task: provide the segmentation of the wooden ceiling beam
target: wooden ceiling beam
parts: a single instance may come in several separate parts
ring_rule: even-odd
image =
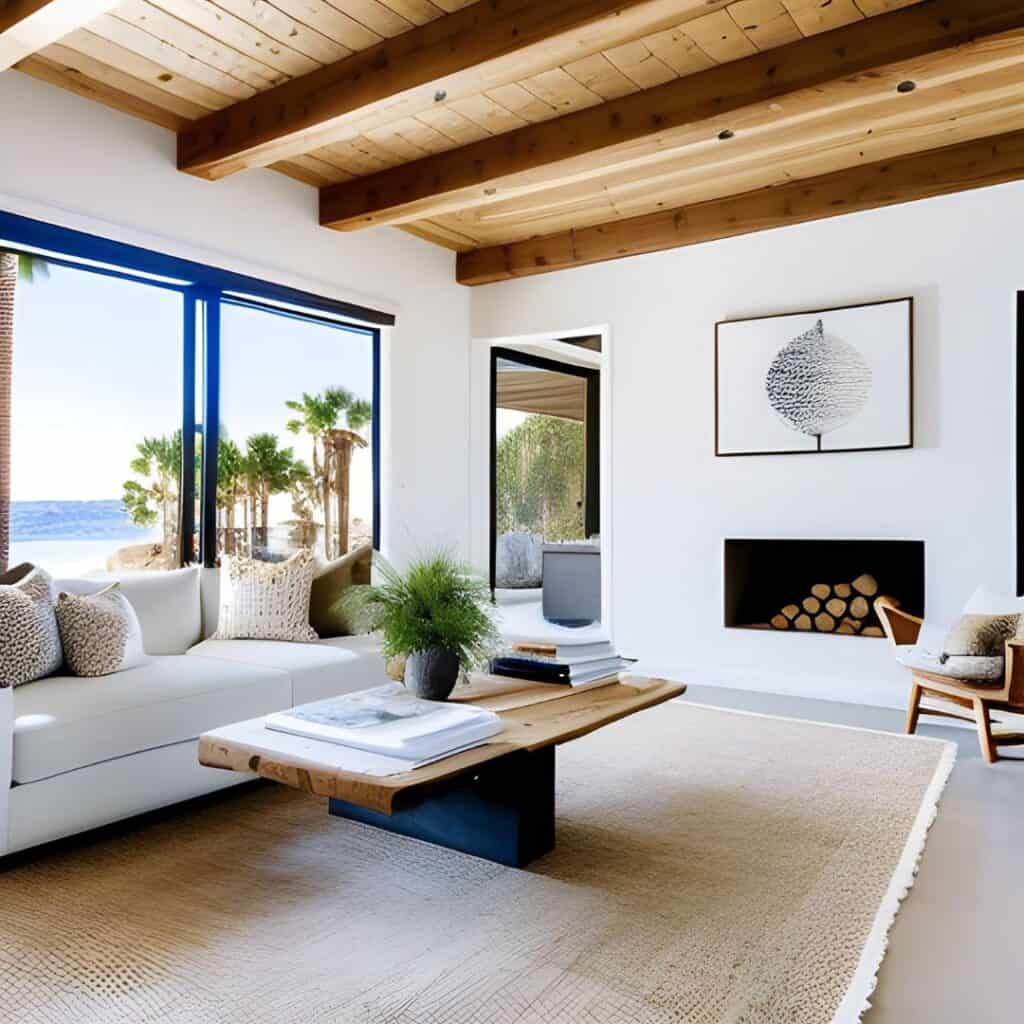
[[[592,264],[628,256],[654,252],[999,184],[1024,178],[1024,130],[865,165],[736,196],[515,243],[463,252],[457,256],[457,280],[464,285],[479,285]]]
[[[730,0],[481,0],[208,116],[178,134],[178,168],[209,180],[286,159],[345,137],[346,127],[401,118],[504,84],[603,49],[726,7]]]
[[[610,168],[660,160],[704,127],[718,135],[724,116],[798,92],[869,76],[878,70],[1024,27],[1024,0],[928,0],[922,4],[887,13],[697,73],[552,120],[527,126],[344,183],[321,189],[321,224],[341,230],[424,219],[605,174]]]
[[[0,3],[0,71],[6,70],[23,59],[54,43],[64,36],[114,7],[120,0],[8,0]]]

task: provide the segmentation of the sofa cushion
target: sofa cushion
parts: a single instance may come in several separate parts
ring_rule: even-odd
[[[191,739],[210,729],[289,707],[292,689],[287,673],[272,668],[229,663],[223,660],[180,655],[151,658],[138,667],[100,678],[53,676],[14,691],[14,729],[13,780],[25,784],[101,761]]]
[[[919,645],[900,645],[896,647],[896,656],[899,663],[908,668],[930,673],[934,675],[995,685],[1002,684],[1005,673],[1005,659],[1001,656],[949,656],[944,659],[940,651],[931,650]]]
[[[207,639],[192,649],[190,654],[207,658],[218,658],[245,665],[265,665],[288,673],[291,678],[293,706],[382,684],[389,681],[385,674],[379,636],[337,637],[320,643],[300,644],[276,641]]]
[[[200,638],[201,622],[198,567],[177,570],[134,572],[98,578],[56,580],[56,590],[76,594],[89,594],[98,592],[115,579],[120,583],[120,591],[134,608],[142,629],[144,651],[149,655],[185,654]]]

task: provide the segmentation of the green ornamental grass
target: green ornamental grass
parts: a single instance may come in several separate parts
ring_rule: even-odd
[[[413,561],[403,575],[379,555],[374,555],[380,581],[377,585],[355,587],[350,590],[350,604],[370,630],[382,630],[386,657],[407,656],[417,651],[441,647],[456,655],[464,669],[483,666],[498,644],[498,633],[494,622],[489,585],[466,565],[444,550]]]

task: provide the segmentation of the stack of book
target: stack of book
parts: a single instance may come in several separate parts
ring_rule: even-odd
[[[509,650],[492,661],[492,674],[548,683],[563,684],[577,689],[590,688],[616,682],[619,672],[628,668],[633,662],[619,656],[609,642],[564,645],[535,642],[514,643]]]
[[[502,721],[494,712],[461,704],[430,701],[414,697],[401,684],[393,683],[300,706],[266,716],[266,728],[309,739],[322,740],[358,751],[404,762],[408,770],[482,744],[502,730]]]

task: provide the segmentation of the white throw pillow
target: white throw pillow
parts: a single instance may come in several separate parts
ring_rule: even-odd
[[[983,584],[977,587],[968,599],[963,608],[961,614],[990,615],[1018,614],[1024,613],[1024,598],[1000,593]],[[946,638],[952,626],[952,622],[939,622],[926,620],[922,625],[914,646],[919,649],[939,656],[943,653]]]
[[[184,654],[201,639],[200,578],[198,567],[169,571],[144,571],[128,573],[114,577],[58,580],[56,586],[58,591],[81,595],[98,593],[114,580],[120,584],[119,589],[136,613],[142,632],[144,650],[147,655],[173,655]]]
[[[999,593],[984,585],[980,585],[973,593],[963,608],[962,614],[1000,615],[1024,613],[1024,598]]]
[[[25,563],[0,576],[0,688],[15,687],[50,675],[59,669],[62,661],[62,651],[54,607],[54,594],[52,580],[44,570]]]
[[[312,582],[317,567],[311,551],[302,550],[284,562],[272,563],[234,556],[223,556],[220,585],[220,605],[217,630],[213,639],[255,639],[315,642],[319,637],[309,624],[309,608]]]
[[[145,661],[140,624],[132,606],[120,591],[116,581],[97,593],[82,595],[61,592],[57,597],[56,614],[66,664],[74,675],[89,677],[107,675],[133,667]]]

